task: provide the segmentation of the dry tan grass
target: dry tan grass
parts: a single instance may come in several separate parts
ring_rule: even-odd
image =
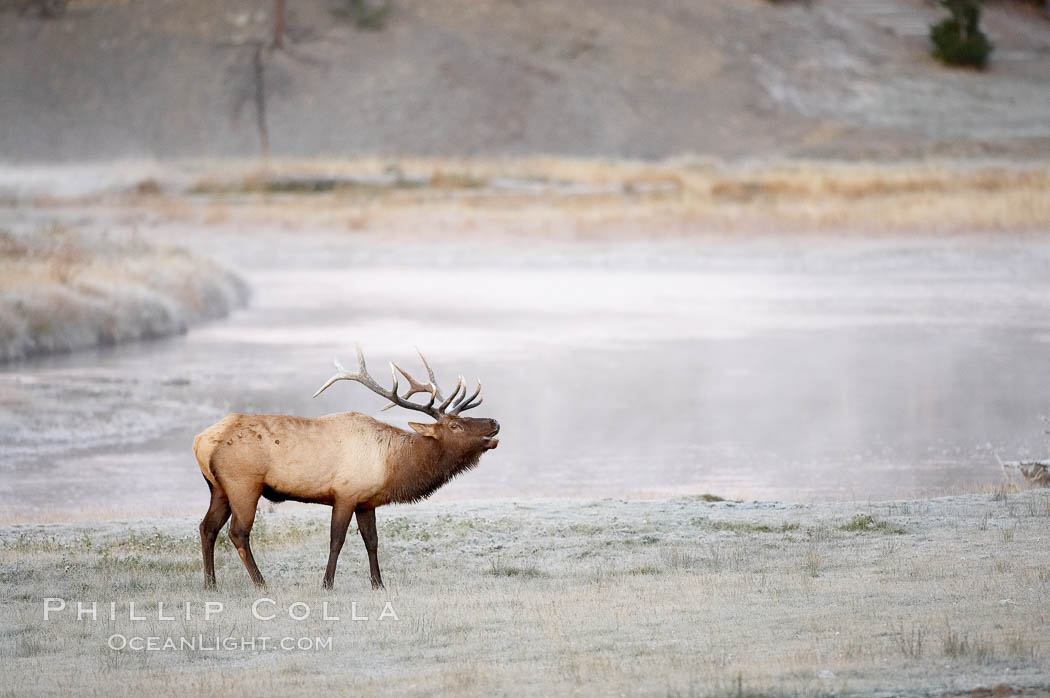
[[[359,229],[371,225],[409,225],[422,212],[431,218],[469,224],[470,217],[518,221],[533,234],[568,224],[575,234],[615,234],[625,223],[641,221],[652,225],[651,235],[678,234],[694,228],[799,230],[955,232],[961,230],[1045,230],[1050,224],[1050,167],[996,163],[922,162],[886,164],[806,161],[728,164],[709,159],[683,158],[656,163],[535,157],[503,160],[453,159],[278,160],[261,167],[257,163],[193,164],[199,175],[190,190],[199,195],[189,206],[178,196],[145,198],[173,215],[205,216],[213,221],[239,217],[296,225],[308,220]],[[274,193],[285,182],[316,179],[343,182],[321,192]]]
[[[906,502],[801,506],[702,501],[701,497],[659,501],[544,501],[430,504],[386,511],[379,517],[386,592],[369,590],[359,539],[349,539],[334,593],[318,589],[327,543],[327,509],[285,506],[262,516],[255,547],[279,616],[270,622],[252,618],[251,603],[257,596],[225,539],[219,547],[219,591],[201,590],[195,519],[4,526],[0,530],[0,569],[5,597],[0,609],[0,661],[7,690],[17,694],[249,694],[312,695],[325,690],[370,695],[612,694],[731,695],[921,694],[955,692],[1008,683],[1044,689],[1050,665],[1045,599],[1050,583],[1050,554],[1044,540],[1050,505],[1046,490],[999,496],[975,495]],[[181,637],[332,638],[330,651],[116,651],[106,648],[111,635]],[[44,597],[99,603],[102,616],[117,601],[116,621],[79,621],[69,609],[44,623]],[[224,602],[224,613],[206,622],[201,616],[206,600]],[[295,622],[286,611],[296,601],[310,606],[310,618]],[[876,524],[844,531],[858,514]],[[400,620],[377,620],[388,601]],[[323,621],[320,610],[326,600],[339,622]],[[159,602],[177,617],[175,621],[158,620]],[[128,620],[131,600],[148,620]],[[349,621],[351,601],[369,621]],[[192,620],[181,618],[188,603]]]

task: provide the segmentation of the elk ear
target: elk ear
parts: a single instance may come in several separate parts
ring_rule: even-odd
[[[437,434],[435,433],[434,424],[426,424],[409,422],[408,425],[419,434],[425,437],[437,438]]]

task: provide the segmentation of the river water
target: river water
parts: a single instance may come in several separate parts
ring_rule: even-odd
[[[96,515],[204,510],[208,494],[190,450],[192,437],[229,411],[319,415],[343,410],[379,414],[383,401],[355,383],[339,383],[315,400],[309,396],[331,373],[334,354],[353,365],[353,342],[362,342],[374,377],[387,380],[387,360],[418,367],[412,347],[422,348],[448,390],[458,374],[484,379],[485,402],[475,415],[497,417],[503,426],[500,447],[485,456],[479,468],[440,490],[435,497],[630,497],[712,492],[726,497],[864,501],[985,486],[1001,478],[995,458],[1047,457],[1044,415],[1050,411],[1050,243],[1040,235],[895,237],[767,236],[746,238],[710,236],[574,241],[499,236],[386,241],[379,233],[242,229],[234,225],[188,230],[158,223],[151,234],[197,248],[238,270],[255,289],[251,305],[230,318],[167,339],[0,366],[1,500],[8,516]],[[380,416],[400,426],[416,417],[390,410]]]

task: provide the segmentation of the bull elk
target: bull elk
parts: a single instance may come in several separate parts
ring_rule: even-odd
[[[214,545],[218,534],[232,514],[229,536],[255,585],[266,584],[251,551],[250,536],[260,496],[276,502],[290,500],[332,506],[329,558],[322,586],[332,588],[337,562],[352,515],[356,513],[358,526],[368,554],[372,588],[383,588],[377,554],[378,544],[375,508],[390,503],[409,503],[425,498],[458,474],[475,466],[484,452],[498,445],[499,424],[494,419],[462,417],[461,413],[482,404],[481,381],[470,396],[462,375],[452,393],[445,398],[426,359],[419,353],[429,377],[423,384],[392,362],[393,389],[385,390],[368,373],[361,347],[357,346],[359,371],[350,373],[336,360],[337,373],[315,392],[314,398],[339,380],[357,381],[390,402],[385,409],[397,406],[432,416],[434,423],[409,423],[412,433],[358,413],[339,413],[316,418],[275,415],[230,414],[195,438],[194,453],[211,493],[210,508],[199,526],[206,587],[215,586]],[[406,392],[399,394],[398,372],[409,382]],[[426,403],[409,400],[417,392],[430,395]]]

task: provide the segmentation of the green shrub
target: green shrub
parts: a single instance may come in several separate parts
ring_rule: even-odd
[[[373,4],[367,0],[340,0],[336,4],[331,6],[330,10],[333,15],[351,20],[359,29],[377,31],[384,29],[389,13],[390,7],[389,0],[378,4]]]
[[[985,66],[993,45],[979,28],[980,7],[977,0],[941,0],[941,4],[950,11],[951,16],[930,27],[930,38],[933,44],[933,55],[948,64],[970,66],[981,68]]]
[[[889,524],[888,522],[877,520],[869,514],[858,514],[853,516],[849,522],[839,527],[841,530],[849,532],[879,532],[897,534],[903,534],[906,532],[903,528]]]

